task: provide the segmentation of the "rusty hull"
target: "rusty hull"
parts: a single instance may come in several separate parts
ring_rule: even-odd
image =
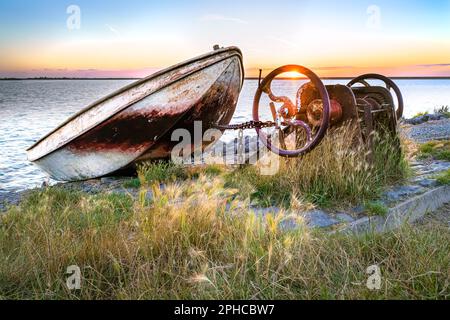
[[[34,162],[56,180],[67,181],[83,180],[104,176],[134,165],[139,161],[160,158],[167,158],[176,142],[171,142],[171,134],[175,129],[184,128],[193,132],[193,121],[202,121],[204,131],[215,123],[228,124],[234,112],[243,81],[242,57],[239,49],[232,47],[217,50],[209,54],[199,57],[165,70],[129,86],[97,102],[73,117],[33,146],[28,151],[29,160]]]

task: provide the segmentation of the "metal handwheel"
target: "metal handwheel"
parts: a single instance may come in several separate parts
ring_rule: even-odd
[[[330,101],[328,93],[324,85],[317,75],[310,70],[302,66],[296,65],[286,65],[273,71],[263,79],[255,94],[253,105],[253,121],[260,122],[260,101],[263,93],[267,95],[271,101],[269,107],[278,132],[280,143],[280,148],[273,144],[271,137],[265,134],[261,128],[255,128],[258,135],[267,148],[276,154],[285,157],[297,157],[310,151],[320,143],[324,136],[329,126],[330,120]],[[296,72],[306,76],[318,91],[323,105],[322,114],[320,123],[317,127],[312,128],[305,122],[299,119],[298,115],[302,106],[299,100],[294,104],[291,99],[285,96],[276,96],[272,91],[271,85],[273,81],[277,76],[288,72]],[[303,146],[296,145],[294,150],[288,150],[286,146],[286,132],[298,131],[299,129],[304,131],[306,138]],[[282,104],[277,108],[276,104]]]
[[[390,91],[391,87],[393,89],[396,95],[397,99],[397,106],[396,115],[398,120],[402,117],[403,113],[404,104],[402,95],[400,90],[398,86],[390,79],[382,75],[378,74],[366,74],[358,77],[350,81],[346,86],[351,87],[358,83],[362,84],[366,87],[371,87],[367,80],[371,79],[383,81],[387,89]]]

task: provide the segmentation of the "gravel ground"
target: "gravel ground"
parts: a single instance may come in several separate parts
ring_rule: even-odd
[[[21,199],[24,194],[24,192],[5,192],[0,190],[0,212],[6,210],[7,206],[10,205],[18,205]]]
[[[114,178],[104,177],[106,178],[96,179],[78,182],[61,183],[55,184],[58,186],[68,190],[81,191],[92,194],[96,194],[101,192],[114,193],[118,193],[136,195],[138,189],[125,188],[123,185],[133,177],[120,177]],[[21,199],[29,194],[33,190],[28,190],[20,192],[5,192],[0,189],[0,212],[5,211],[9,205],[16,205],[20,203]]]
[[[439,140],[450,139],[450,119],[442,119],[444,120],[432,121],[417,125],[405,125],[401,127],[409,138],[420,143],[422,143],[433,140]]]

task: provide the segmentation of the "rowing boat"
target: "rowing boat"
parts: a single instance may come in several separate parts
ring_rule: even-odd
[[[27,150],[28,159],[50,175],[53,179],[61,181],[76,181],[102,177],[128,168],[132,168],[142,161],[169,158],[172,150],[177,142],[172,141],[171,134],[176,129],[186,129],[193,133],[195,121],[201,121],[203,132],[217,124],[224,125],[230,122],[235,110],[239,94],[243,83],[244,75],[241,51],[237,47],[217,48],[214,51],[168,68],[129,85],[95,102],[70,118],[37,142]],[[207,142],[202,146],[207,148]]]

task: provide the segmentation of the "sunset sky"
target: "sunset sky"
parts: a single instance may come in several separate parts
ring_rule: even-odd
[[[239,46],[243,52],[247,76],[256,76],[260,67],[266,72],[282,64],[299,64],[309,67],[322,76],[352,76],[367,72],[377,72],[393,76],[450,76],[450,0],[432,1],[388,1],[382,0],[360,1],[277,1],[273,0],[219,1],[79,0],[0,0],[0,77],[34,77],[39,76],[62,77],[143,77],[155,71],[211,50],[214,44]],[[80,10],[79,20],[72,6]]]

